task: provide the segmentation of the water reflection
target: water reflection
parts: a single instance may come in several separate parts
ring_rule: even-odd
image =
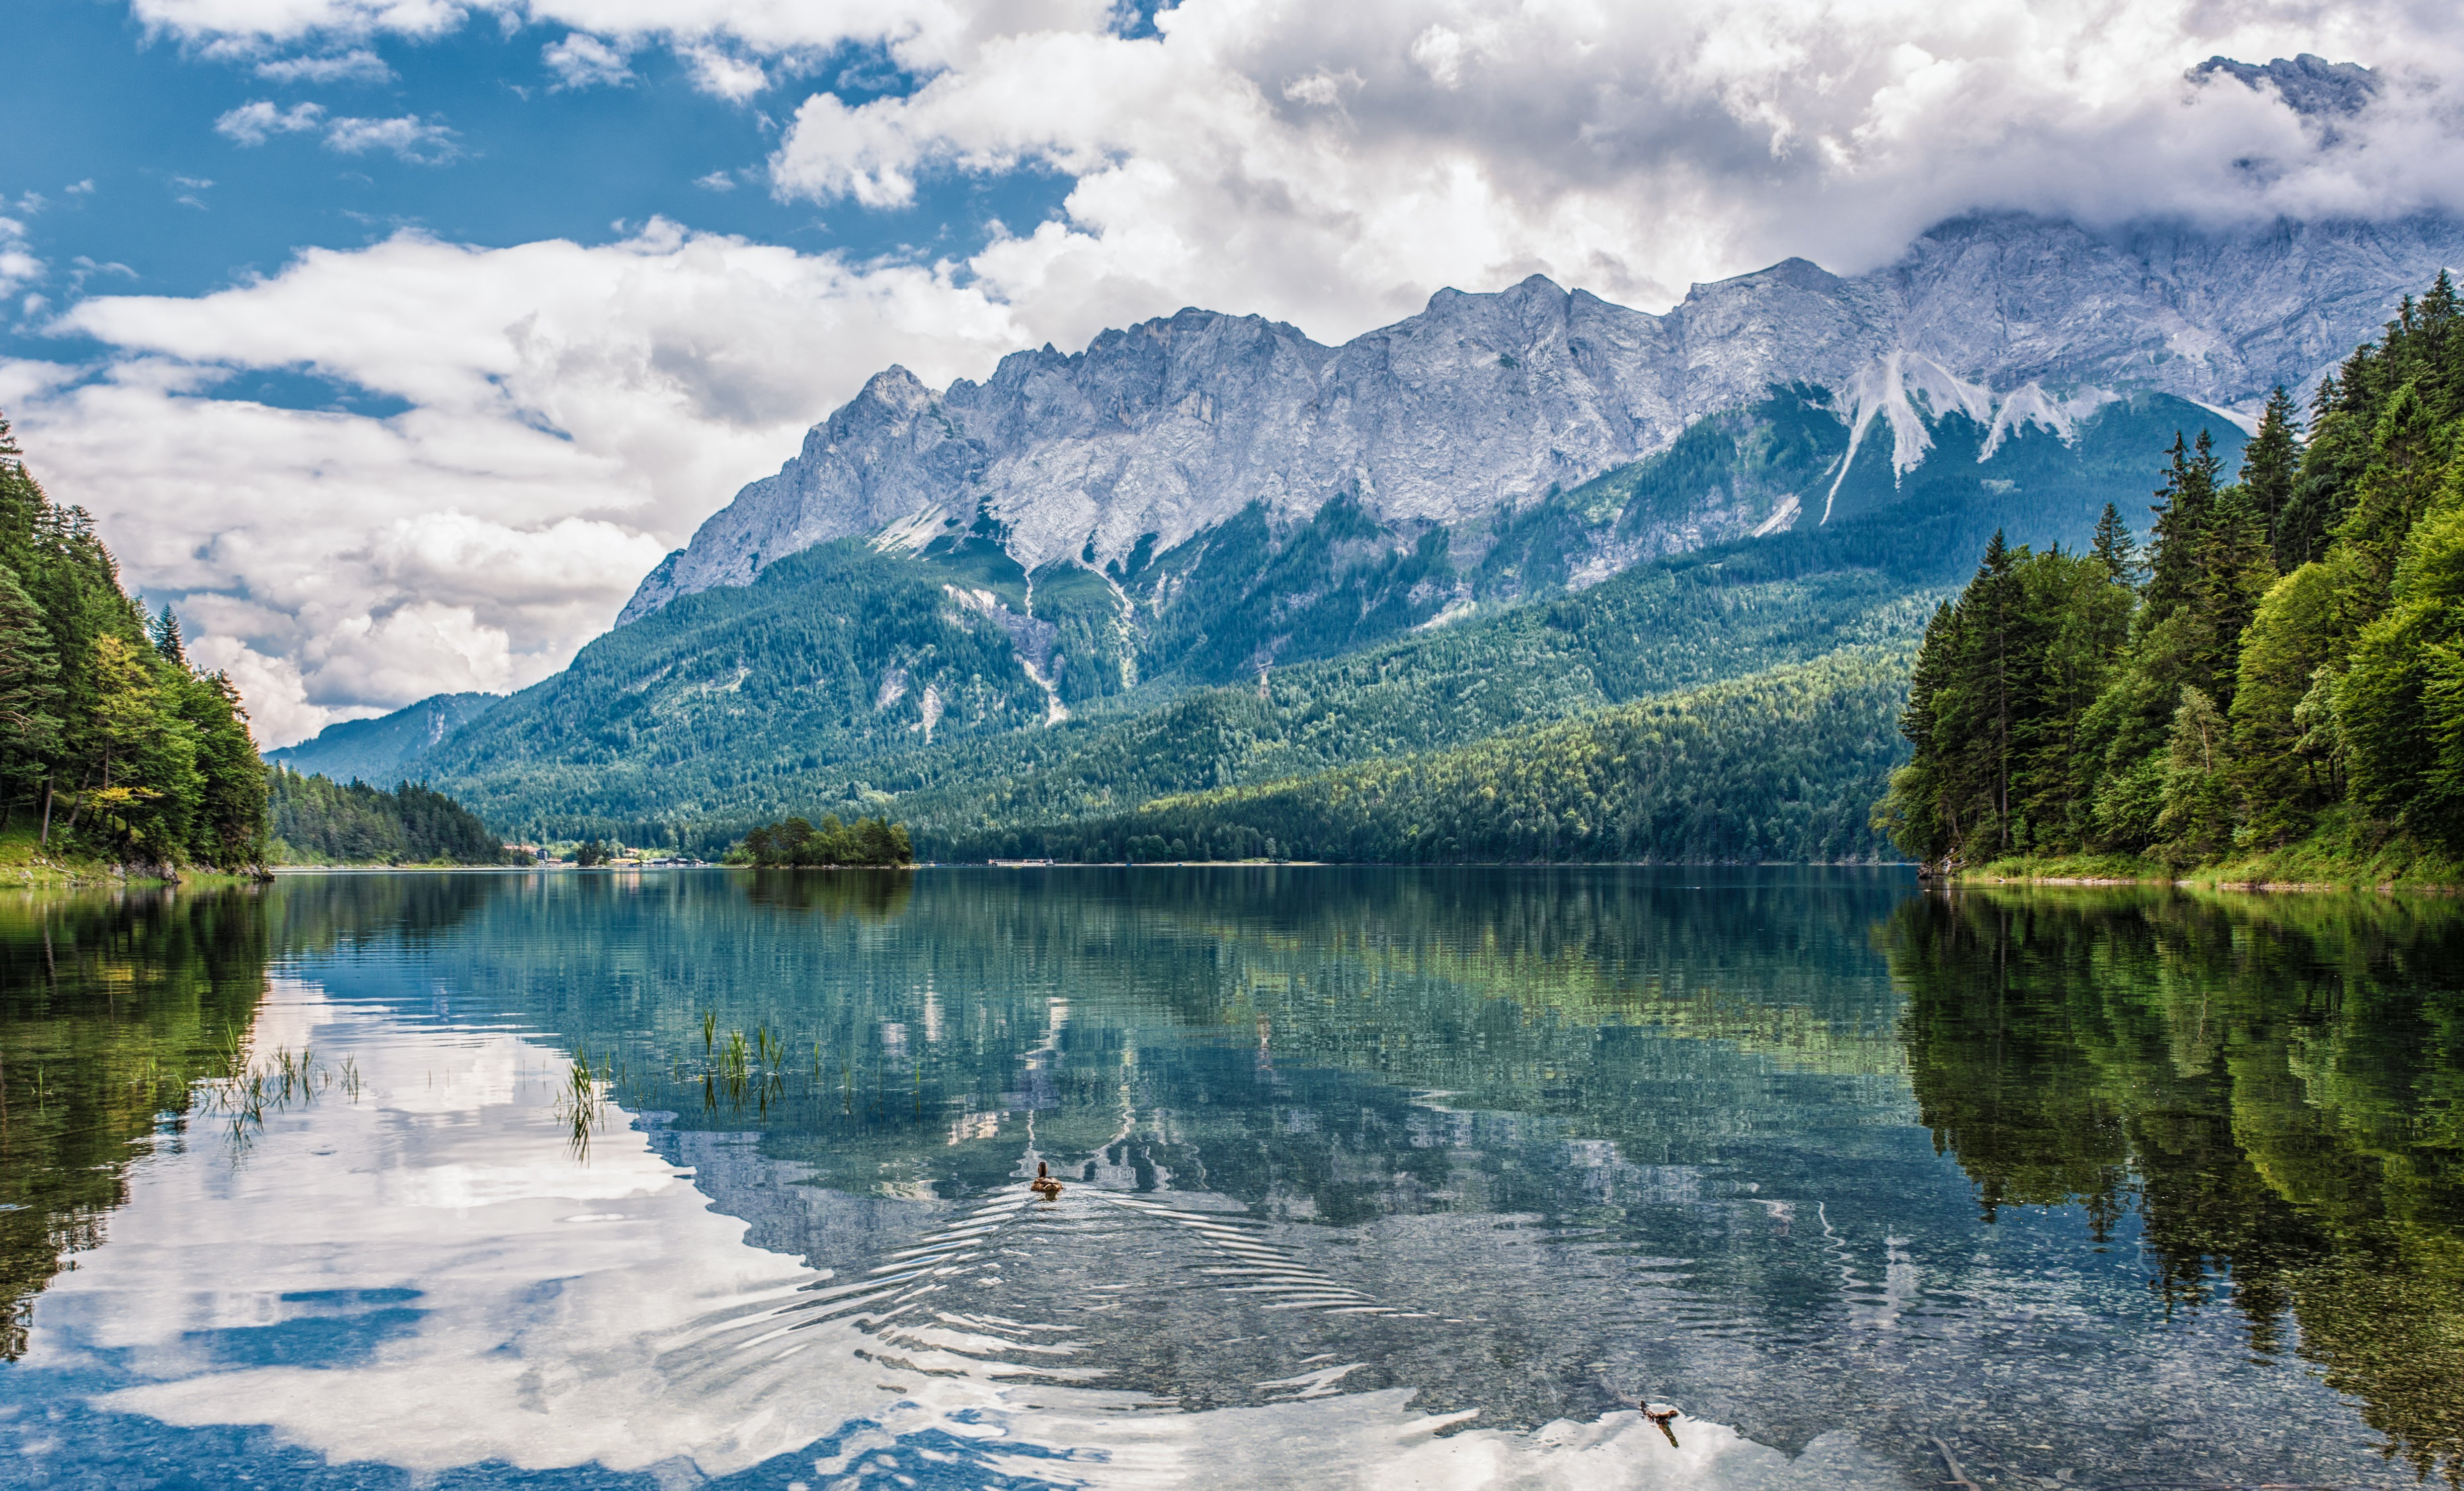
[[[107,1213],[127,1199],[127,1166],[160,1143],[182,1146],[192,1081],[226,1071],[264,987],[267,938],[259,906],[243,892],[219,892],[186,899],[158,893],[0,896],[0,1361],[24,1354],[33,1299],[74,1255],[101,1245]]]
[[[2245,1318],[2251,1347],[2265,1354],[2298,1346],[2419,1472],[2456,1478],[2464,1447],[2464,924],[2447,905],[2371,897],[2219,898],[2173,892],[1995,889],[1908,901],[1893,918],[1888,946],[1910,996],[1906,1024],[1913,1086],[1926,1124],[1975,1182],[1987,1216],[2009,1205],[2081,1206],[2102,1240],[2126,1211],[2138,1214],[2154,1291],[2170,1304],[2192,1305],[2223,1290]]]
[[[56,903],[8,931],[7,1102],[21,1104],[18,1050],[189,1052],[136,1122],[8,1170],[26,1215],[109,1217],[73,1274],[50,1276],[70,1235],[49,1221],[20,1363],[0,1369],[0,1432],[42,1485],[226,1480],[232,1464],[297,1484],[1827,1484],[2409,1483],[2415,1468],[2454,1475],[2459,1369],[2456,918],[2376,899],[2229,901],[2144,893],[1929,896],[1876,873],[1256,871],[881,875],[412,876],[297,879],[251,895],[115,902],[126,929],[78,933],[101,972],[63,981],[33,960]],[[178,1110],[235,1026],[249,1061],[309,1049],[339,1079],[228,1144]],[[177,1020],[137,1015],[139,984],[207,1001]],[[1683,1406],[1664,1431],[1634,1411],[1646,1398]],[[235,949],[201,980],[187,944]],[[1049,1203],[1024,1189],[1043,1164],[1065,1187]]]

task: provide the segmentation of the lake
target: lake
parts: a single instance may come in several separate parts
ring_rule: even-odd
[[[0,901],[0,1484],[48,1487],[1371,1486],[1764,1487],[2453,1486],[2464,1462],[2464,914],[2443,900],[2040,887],[1926,891],[1903,872],[1774,869],[1398,870],[1257,868],[335,875],[240,888]],[[1047,1202],[1026,1189],[1041,1163],[1064,1187]]]

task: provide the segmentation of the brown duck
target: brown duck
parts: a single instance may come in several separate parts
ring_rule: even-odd
[[[1044,1198],[1049,1200],[1057,1198],[1063,1190],[1062,1183],[1050,1176],[1046,1163],[1039,1161],[1037,1177],[1030,1184],[1030,1189]]]
[[[1672,1405],[1645,1400],[1640,1406],[1643,1415],[1661,1431],[1673,1447],[1679,1447],[1679,1442],[1673,1431],[1673,1420],[1680,1415],[1680,1410]]]

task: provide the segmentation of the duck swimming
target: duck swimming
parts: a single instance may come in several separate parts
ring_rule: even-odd
[[[1063,1189],[1062,1183],[1050,1176],[1046,1163],[1039,1161],[1036,1178],[1030,1184],[1030,1189],[1038,1194],[1048,1200],[1057,1198]]]
[[[1643,1415],[1661,1431],[1673,1447],[1679,1447],[1679,1442],[1673,1431],[1673,1421],[1681,1412],[1676,1406],[1645,1400],[1640,1406]]]

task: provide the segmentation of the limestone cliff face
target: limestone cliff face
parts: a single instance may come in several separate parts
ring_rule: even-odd
[[[1498,294],[1438,293],[1421,314],[1331,348],[1280,323],[1193,309],[1099,336],[1083,353],[1018,352],[982,384],[962,380],[936,393],[893,366],[816,428],[778,475],[753,482],[645,580],[621,618],[628,622],[685,593],[748,582],[781,557],[849,534],[914,547],[967,530],[993,536],[1029,574],[1059,561],[1103,566],[1140,548],[1162,553],[1258,504],[1271,524],[1305,520],[1345,494],[1380,524],[1458,528],[1666,449],[1696,420],[1760,400],[1776,384],[1820,389],[1856,447],[1887,432],[1895,467],[1925,459],[1933,422],[1955,409],[2001,435],[2034,424],[2063,434],[2103,401],[2146,390],[2247,412],[2278,382],[2302,392],[2445,265],[2464,259],[2464,226],[2438,218],[2389,224],[2274,225],[2227,235],[2153,228],[2101,235],[2063,222],[1993,216],[1937,227],[1891,267],[1844,278],[1800,259],[1693,290],[1665,316],[1631,310],[1536,277]],[[1756,532],[1781,520],[1779,505],[1684,526],[1689,542]],[[1824,492],[1778,496],[1820,522]]]

